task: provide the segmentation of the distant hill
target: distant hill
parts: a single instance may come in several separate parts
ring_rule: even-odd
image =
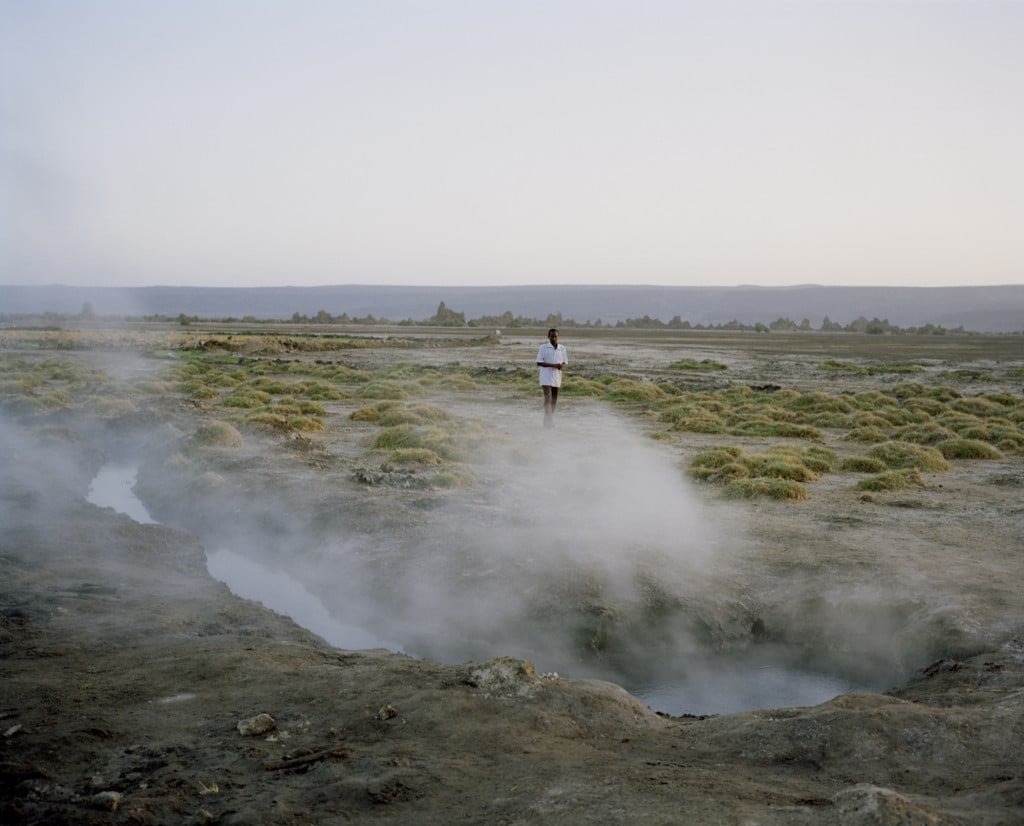
[[[333,315],[373,316],[394,321],[427,319],[434,314],[440,302],[469,319],[504,313],[542,319],[553,313],[581,322],[600,320],[607,324],[645,316],[666,321],[677,315],[693,324],[720,324],[735,320],[746,324],[769,323],[782,316],[799,323],[806,318],[817,329],[826,315],[833,321],[845,324],[859,317],[883,319],[903,328],[928,324],[984,332],[1015,332],[1024,330],[1024,285],[919,288],[901,287],[832,287],[809,285],[786,287],[538,286],[493,287],[411,287],[348,285],[316,287],[224,288],[171,287],[163,286],[125,288],[0,285],[0,314],[79,313],[87,302],[98,316],[186,315],[213,318],[254,316],[261,319],[290,318],[294,312],[313,316],[322,309]]]

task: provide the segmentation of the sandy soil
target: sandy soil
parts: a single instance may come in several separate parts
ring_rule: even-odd
[[[1024,562],[1024,465],[1020,457],[957,464],[921,489],[863,500],[842,473],[814,482],[807,502],[737,504],[684,477],[686,459],[723,438],[673,432],[666,441],[645,438],[658,425],[633,408],[563,397],[556,432],[538,437],[539,398],[496,385],[424,398],[483,428],[485,445],[473,458],[476,484],[439,492],[403,485],[367,456],[373,425],[348,418],[358,401],[332,402],[327,432],[293,439],[247,433],[244,448],[205,454],[209,475],[175,477],[166,459],[209,409],[162,404],[122,421],[8,422],[0,440],[0,818],[6,822],[184,823],[485,822],[818,824],[1024,823],[1024,606],[1019,591]],[[986,368],[1024,363],[1019,340],[902,342],[896,351],[871,338],[565,335],[573,374],[664,378],[673,358],[711,358],[729,365],[725,374],[692,377],[693,385],[766,384],[832,393],[884,385],[892,376],[832,377],[814,368],[824,358],[901,359],[929,365],[928,382],[954,367]],[[712,715],[659,713],[611,681],[700,672],[754,651],[864,687],[818,705]],[[410,652],[339,650],[274,611],[236,596],[207,573],[206,553],[226,547],[296,578],[331,611]],[[337,358],[366,370],[385,363],[471,364],[498,369],[533,361],[536,340],[506,337],[494,346],[353,350]],[[104,462],[119,455],[141,462],[138,493],[160,524],[144,525],[84,501],[89,482]],[[160,367],[126,354],[104,354],[104,369],[125,375]],[[564,628],[581,612],[593,618],[583,645]],[[964,393],[1022,388],[964,379]],[[733,438],[743,448],[761,448],[766,440]],[[631,587],[613,591],[625,564]],[[854,448],[828,436],[837,452]]]

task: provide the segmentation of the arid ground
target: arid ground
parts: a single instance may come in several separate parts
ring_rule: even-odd
[[[544,331],[135,325],[0,331],[0,821],[35,823],[443,823],[1024,824],[1024,340],[1019,336],[903,336],[562,330],[570,361],[553,430],[543,429],[534,359]],[[135,494],[156,522],[147,525],[89,500],[93,479],[112,463],[132,468]],[[246,572],[262,579],[267,606],[243,597]],[[806,703],[794,688],[806,683],[825,693]]]

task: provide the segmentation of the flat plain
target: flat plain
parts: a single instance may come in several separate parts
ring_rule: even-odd
[[[570,361],[553,431],[542,429],[534,358],[543,330],[107,324],[70,329],[0,330],[0,402],[3,406],[2,596],[3,815],[12,820],[122,822],[444,822],[1015,823],[1024,817],[1020,743],[1024,738],[1024,500],[1024,340],[1019,336],[895,336],[564,329]],[[206,556],[228,551],[280,575],[342,624],[382,642],[384,650],[351,650],[229,590],[207,573]],[[91,479],[110,461],[137,468],[135,492],[159,524],[143,525],[85,500]],[[824,676],[848,688],[817,704],[773,706],[768,673]],[[624,691],[683,685],[667,709]],[[264,712],[274,728],[246,737],[237,725]],[[710,685],[721,709],[702,707]]]

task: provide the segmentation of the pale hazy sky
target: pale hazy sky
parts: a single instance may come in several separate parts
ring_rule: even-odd
[[[569,283],[942,285],[1024,283],[1024,2],[674,0],[0,0],[0,282],[106,285],[501,284]]]

